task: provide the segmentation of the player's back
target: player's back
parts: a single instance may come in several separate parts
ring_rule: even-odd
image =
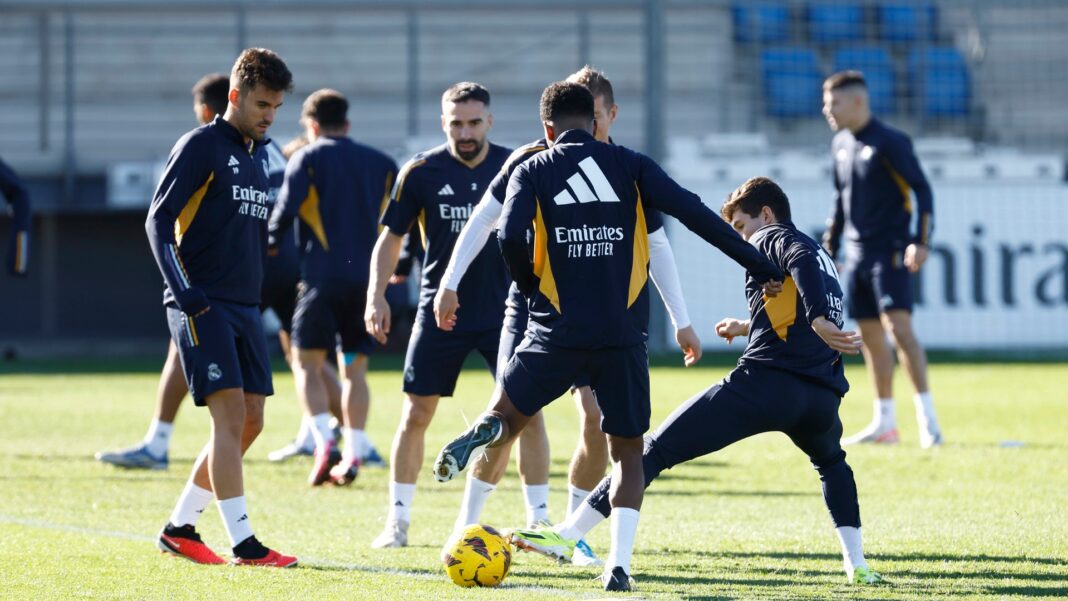
[[[525,180],[534,194],[536,207],[534,219],[534,270],[539,286],[529,305],[535,336],[551,344],[573,348],[606,348],[635,345],[646,340],[648,316],[647,279],[648,243],[642,203],[637,184],[640,166],[637,154],[622,147],[598,142],[585,130],[572,130],[563,133],[552,147],[521,164],[509,184],[509,203],[517,191],[517,179]]]
[[[303,250],[302,278],[311,281],[328,279],[368,282],[370,259],[378,232],[378,217],[388,198],[396,173],[396,166],[393,160],[379,151],[345,137],[324,136],[299,151],[292,160],[308,179],[307,196],[300,205],[301,233],[300,245]]]
[[[829,387],[844,395],[848,388],[840,353],[831,349],[815,332],[809,323],[816,315],[806,315],[806,304],[793,277],[788,274],[803,264],[819,270],[824,297],[808,299],[808,305],[841,328],[844,322],[842,289],[832,260],[817,242],[797,229],[791,222],[780,222],[760,228],[749,241],[787,274],[782,292],[774,298],[765,298],[762,287],[751,276],[747,277],[746,294],[751,316],[749,341],[739,364],[757,363],[790,372],[798,376]]]

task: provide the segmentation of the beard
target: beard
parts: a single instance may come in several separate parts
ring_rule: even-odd
[[[464,140],[458,140],[455,144],[455,150],[458,157],[465,161],[469,161],[477,157],[485,145],[485,140],[466,139]],[[460,144],[472,144],[474,149],[465,151],[461,149]]]

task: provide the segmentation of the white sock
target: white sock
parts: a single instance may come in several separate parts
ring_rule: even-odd
[[[591,491],[581,489],[569,484],[569,495],[567,512],[567,516],[571,516],[574,512],[584,501]]]
[[[342,427],[342,433],[344,440],[343,457],[348,458],[359,458],[363,456],[360,448],[359,441],[363,431],[352,428]]]
[[[858,568],[868,568],[867,564],[863,554],[861,529],[852,527],[838,527],[836,532],[841,544],[844,564],[848,575],[852,576],[853,571]]]
[[[328,441],[334,441],[334,435],[330,423],[331,415],[325,412],[312,416],[313,426],[312,431],[317,449],[325,447]]]
[[[235,547],[253,534],[247,512],[246,499],[244,495],[218,501],[218,507],[228,536],[231,543],[231,547]]]
[[[534,524],[543,521],[548,521],[549,517],[548,501],[549,491],[549,484],[535,485],[528,485],[524,484],[522,487],[524,497],[526,501],[526,515],[528,524]]]
[[[495,490],[496,485],[480,480],[469,475],[467,479],[461,508],[454,527],[454,531],[461,531],[466,525],[479,523],[481,514],[486,501],[491,493]]]
[[[606,519],[602,514],[587,503],[582,502],[576,509],[569,514],[566,520],[553,529],[563,537],[572,540],[578,540],[584,538],[589,531]]]
[[[893,398],[881,398],[874,401],[874,416],[876,424],[883,429],[891,429],[896,427],[896,420],[895,403]]]
[[[358,457],[364,457],[368,455],[373,448],[373,446],[364,429],[352,429],[353,434],[356,442],[356,449],[358,453]]]
[[[402,483],[391,481],[389,487],[389,499],[390,505],[388,517],[388,521],[401,520],[411,523],[410,513],[416,487],[416,483]]]
[[[214,498],[213,492],[199,487],[190,479],[183,490],[169,520],[171,524],[176,526],[191,525],[195,526],[202,513]]]
[[[610,518],[611,538],[611,548],[604,565],[606,573],[610,573],[614,567],[620,566],[627,574],[631,574],[630,562],[639,518],[639,510],[628,508],[619,507],[612,509]]]
[[[314,424],[313,420],[310,416],[302,415],[301,424],[297,434],[294,440],[295,444],[300,448],[307,449],[313,449],[315,445],[315,441],[313,432]]]
[[[914,402],[917,418],[923,426],[927,426],[937,428],[937,420],[933,404],[932,396],[930,392],[925,392],[921,393],[916,393],[914,397]]]
[[[158,457],[167,453],[169,449],[169,444],[174,424],[153,419],[143,441],[149,452],[153,455]]]

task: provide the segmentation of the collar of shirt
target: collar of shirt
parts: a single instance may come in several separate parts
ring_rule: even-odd
[[[859,139],[869,136],[878,130],[880,126],[880,124],[876,117],[872,116],[863,128],[854,133],[854,138]]]
[[[250,155],[254,154],[256,149],[267,145],[271,143],[270,139],[265,137],[263,140],[258,142],[252,139],[246,144],[244,137],[239,130],[219,115],[217,115],[210,125],[215,128],[225,137],[230,139],[239,145]]]
[[[578,144],[595,141],[595,139],[591,133],[582,129],[573,129],[566,131],[556,137],[555,144],[568,143]]]

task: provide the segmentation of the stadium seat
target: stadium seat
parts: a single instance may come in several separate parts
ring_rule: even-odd
[[[910,92],[917,100],[919,111],[924,117],[947,117],[964,116],[969,113],[970,95],[970,80],[964,57],[953,47],[933,47],[911,50],[908,56],[908,65]]]
[[[790,11],[788,5],[784,2],[737,2],[732,5],[731,9],[735,41],[742,43],[769,43],[782,42],[788,40],[790,36]]]
[[[860,4],[848,2],[815,2],[808,5],[806,11],[807,28],[810,41],[817,43],[831,43],[855,41],[863,39],[864,35],[864,20],[863,9]]]
[[[892,60],[889,52],[885,48],[876,46],[860,46],[839,49],[834,53],[833,62],[834,66],[833,71],[856,70],[863,72],[868,85],[872,110],[878,114],[892,113],[895,109],[895,76]]]
[[[936,30],[936,8],[933,3],[917,0],[909,1],[904,1],[883,3],[878,6],[876,15],[880,38],[885,41],[894,42],[929,41],[935,38]]]
[[[799,47],[781,47],[765,50],[761,56],[762,73],[765,89],[766,109],[769,115],[780,117],[811,117],[819,114],[821,103],[821,87],[824,76],[820,68],[815,49]]]

